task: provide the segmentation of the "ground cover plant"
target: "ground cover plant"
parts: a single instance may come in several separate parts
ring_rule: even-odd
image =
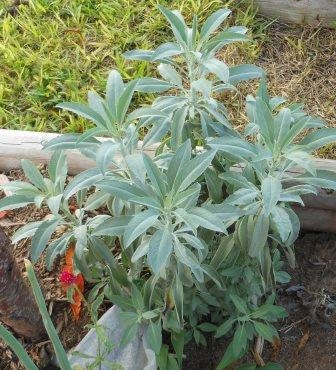
[[[124,51],[134,48],[152,48],[172,38],[162,14],[156,11],[157,3],[178,9],[191,18],[194,12],[203,20],[209,15],[223,6],[223,0],[210,0],[206,5],[200,0],[122,0],[104,1],[80,0],[69,1],[63,0],[38,0],[24,1],[0,0],[0,62],[2,66],[0,73],[0,127],[5,128],[40,131],[67,132],[82,132],[89,127],[89,122],[83,119],[79,119],[65,112],[61,114],[55,108],[56,104],[63,101],[84,101],[88,89],[92,88],[102,93],[109,70],[116,68],[126,80],[149,74],[152,67],[145,62],[129,63],[121,56]],[[256,12],[248,1],[230,1],[224,2],[235,11],[235,17],[239,23],[253,30],[253,40],[247,49],[242,46],[244,55],[250,59],[254,59],[265,36],[262,32],[268,22],[256,18]],[[140,95],[136,99],[139,105],[145,104],[153,98],[149,95]]]
[[[335,173],[314,169],[311,152],[335,141],[336,130],[327,128],[323,121],[306,113],[301,105],[288,103],[282,97],[269,97],[264,71],[253,65],[230,66],[216,58],[215,52],[233,42],[247,42],[246,29],[240,26],[223,26],[231,11],[221,8],[202,23],[195,16],[188,27],[180,13],[160,6],[160,10],[168,21],[175,38],[174,43],[160,45],[154,50],[127,51],[125,57],[159,63],[157,67],[160,77],[145,77],[125,82],[115,69],[109,74],[104,98],[92,90],[88,95],[88,103],[63,103],[58,106],[89,120],[93,127],[80,135],[65,135],[46,143],[45,149],[54,151],[48,169],[48,178],[44,177],[32,163],[26,160],[21,163],[28,182],[12,182],[5,187],[14,194],[0,200],[0,210],[18,208],[28,204],[47,205],[52,215],[49,219],[25,225],[13,236],[14,242],[32,236],[31,259],[35,263],[46,250],[46,263],[52,268],[56,256],[64,254],[70,242],[75,244],[74,264],[88,281],[96,285],[90,297],[98,305],[105,298],[122,308],[121,316],[127,329],[120,345],[128,343],[143,323],[147,326],[146,337],[154,352],[160,369],[181,368],[185,344],[193,338],[199,345],[207,345],[204,333],[211,332],[217,337],[228,336],[231,341],[217,368],[224,368],[244,355],[256,336],[273,343],[279,335],[272,324],[286,315],[285,310],[276,304],[275,284],[288,282],[290,276],[282,270],[284,258],[294,267],[295,261],[293,246],[299,231],[299,220],[291,208],[292,203],[302,204],[301,194],[316,193],[318,188],[336,189]],[[217,93],[223,89],[236,90],[235,84],[251,78],[259,80],[258,94],[246,96],[246,111],[249,122],[244,133],[235,131],[229,121],[225,105],[217,100]],[[66,158],[63,150],[75,148],[96,161],[97,166],[78,175],[66,184]],[[149,106],[130,109],[135,92],[161,94]],[[49,239],[60,224],[66,229],[63,235],[48,244]],[[144,151],[149,144],[157,144],[155,156],[151,158]],[[299,164],[304,173],[294,178],[288,171]],[[169,333],[173,351],[163,340],[162,332]],[[97,134],[109,138],[101,143],[96,139]],[[145,134],[143,143],[139,142],[139,134]],[[76,211],[69,207],[75,202]]]

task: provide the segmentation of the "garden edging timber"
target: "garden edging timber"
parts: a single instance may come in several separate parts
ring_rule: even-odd
[[[0,129],[0,171],[6,171],[21,168],[21,159],[28,159],[37,164],[48,164],[52,152],[42,150],[44,143],[60,135],[53,133],[24,131]],[[336,196],[321,191],[316,195],[308,195],[302,196],[306,207],[295,206],[294,208],[300,219],[302,229],[326,232],[336,232]],[[95,162],[81,154],[78,150],[67,150],[67,156],[69,172],[70,175],[75,175],[89,168],[94,167]],[[317,169],[329,170],[336,173],[336,160],[324,159],[316,158],[314,162]],[[153,156],[155,152],[156,146],[151,146],[144,150],[148,155]],[[299,174],[301,171],[299,167],[294,170],[290,172]],[[106,140],[106,138],[97,138],[100,140]],[[139,149],[141,151],[141,141]]]

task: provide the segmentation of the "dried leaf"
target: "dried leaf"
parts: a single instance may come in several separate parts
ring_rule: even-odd
[[[302,350],[302,349],[307,343],[310,337],[310,332],[311,331],[307,330],[300,340],[300,341],[298,345],[298,351]]]

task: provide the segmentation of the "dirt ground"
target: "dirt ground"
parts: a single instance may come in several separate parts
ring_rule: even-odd
[[[280,335],[281,347],[276,350],[266,344],[261,356],[265,363],[270,362],[280,363],[287,370],[332,370],[336,368],[336,240],[335,234],[320,234],[316,233],[302,235],[295,245],[297,260],[297,269],[288,271],[292,277],[291,283],[278,289],[278,304],[286,308],[289,316],[277,325]],[[210,370],[215,369],[225,351],[228,342],[224,340],[216,340],[209,338],[208,348],[199,347],[195,348],[193,344],[189,346],[189,356],[185,361],[184,370]],[[246,356],[245,362],[253,362],[253,355]]]

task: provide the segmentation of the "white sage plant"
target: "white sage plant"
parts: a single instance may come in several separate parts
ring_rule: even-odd
[[[54,151],[45,177],[29,160],[21,163],[28,182],[16,181],[4,186],[13,194],[0,200],[0,210],[19,208],[31,204],[50,208],[50,218],[24,225],[13,235],[13,242],[32,237],[31,258],[35,263],[44,251],[50,269],[58,255],[63,255],[70,243],[75,245],[75,268],[94,284],[89,301],[97,307],[106,299],[120,307],[126,331],[120,345],[126,345],[144,326],[147,340],[154,352],[160,369],[181,369],[185,343],[193,339],[199,344],[206,345],[206,336],[212,333],[217,337],[233,337],[217,369],[222,369],[243,356],[256,335],[272,343],[278,335],[273,323],[286,315],[285,310],[276,305],[276,284],[289,282],[290,276],[284,270],[284,257],[294,266],[293,244],[299,233],[300,223],[290,204],[303,204],[303,195],[317,192],[318,188],[336,189],[336,173],[314,169],[311,152],[336,140],[336,130],[327,128],[322,120],[305,113],[300,105],[286,105],[284,98],[269,98],[264,78],[256,96],[247,96],[246,109],[249,122],[245,134],[238,133],[230,126],[223,104],[212,97],[218,91],[231,88],[238,82],[248,78],[263,77],[261,70],[253,66],[228,67],[216,58],[216,51],[228,43],[246,40],[244,27],[232,27],[213,34],[230,13],[226,8],[211,15],[199,31],[196,16],[190,30],[179,13],[160,7],[171,25],[176,41],[162,45],[153,51],[133,51],[126,54],[128,58],[158,62],[162,80],[147,77],[124,83],[118,71],[112,71],[108,78],[105,97],[89,91],[87,104],[63,103],[58,106],[92,121],[94,127],[81,135],[62,135],[45,144],[45,149]],[[66,149],[78,149],[97,165],[79,174],[67,183]],[[172,89],[176,94],[157,97],[151,107],[131,110],[134,91],[163,92]],[[160,149],[146,153],[146,146],[160,141]],[[173,351],[163,341],[162,332],[169,333]],[[150,126],[143,143],[139,142],[140,132]],[[296,176],[290,170],[299,165],[304,171]],[[198,148],[195,143],[203,143],[203,148]]]

